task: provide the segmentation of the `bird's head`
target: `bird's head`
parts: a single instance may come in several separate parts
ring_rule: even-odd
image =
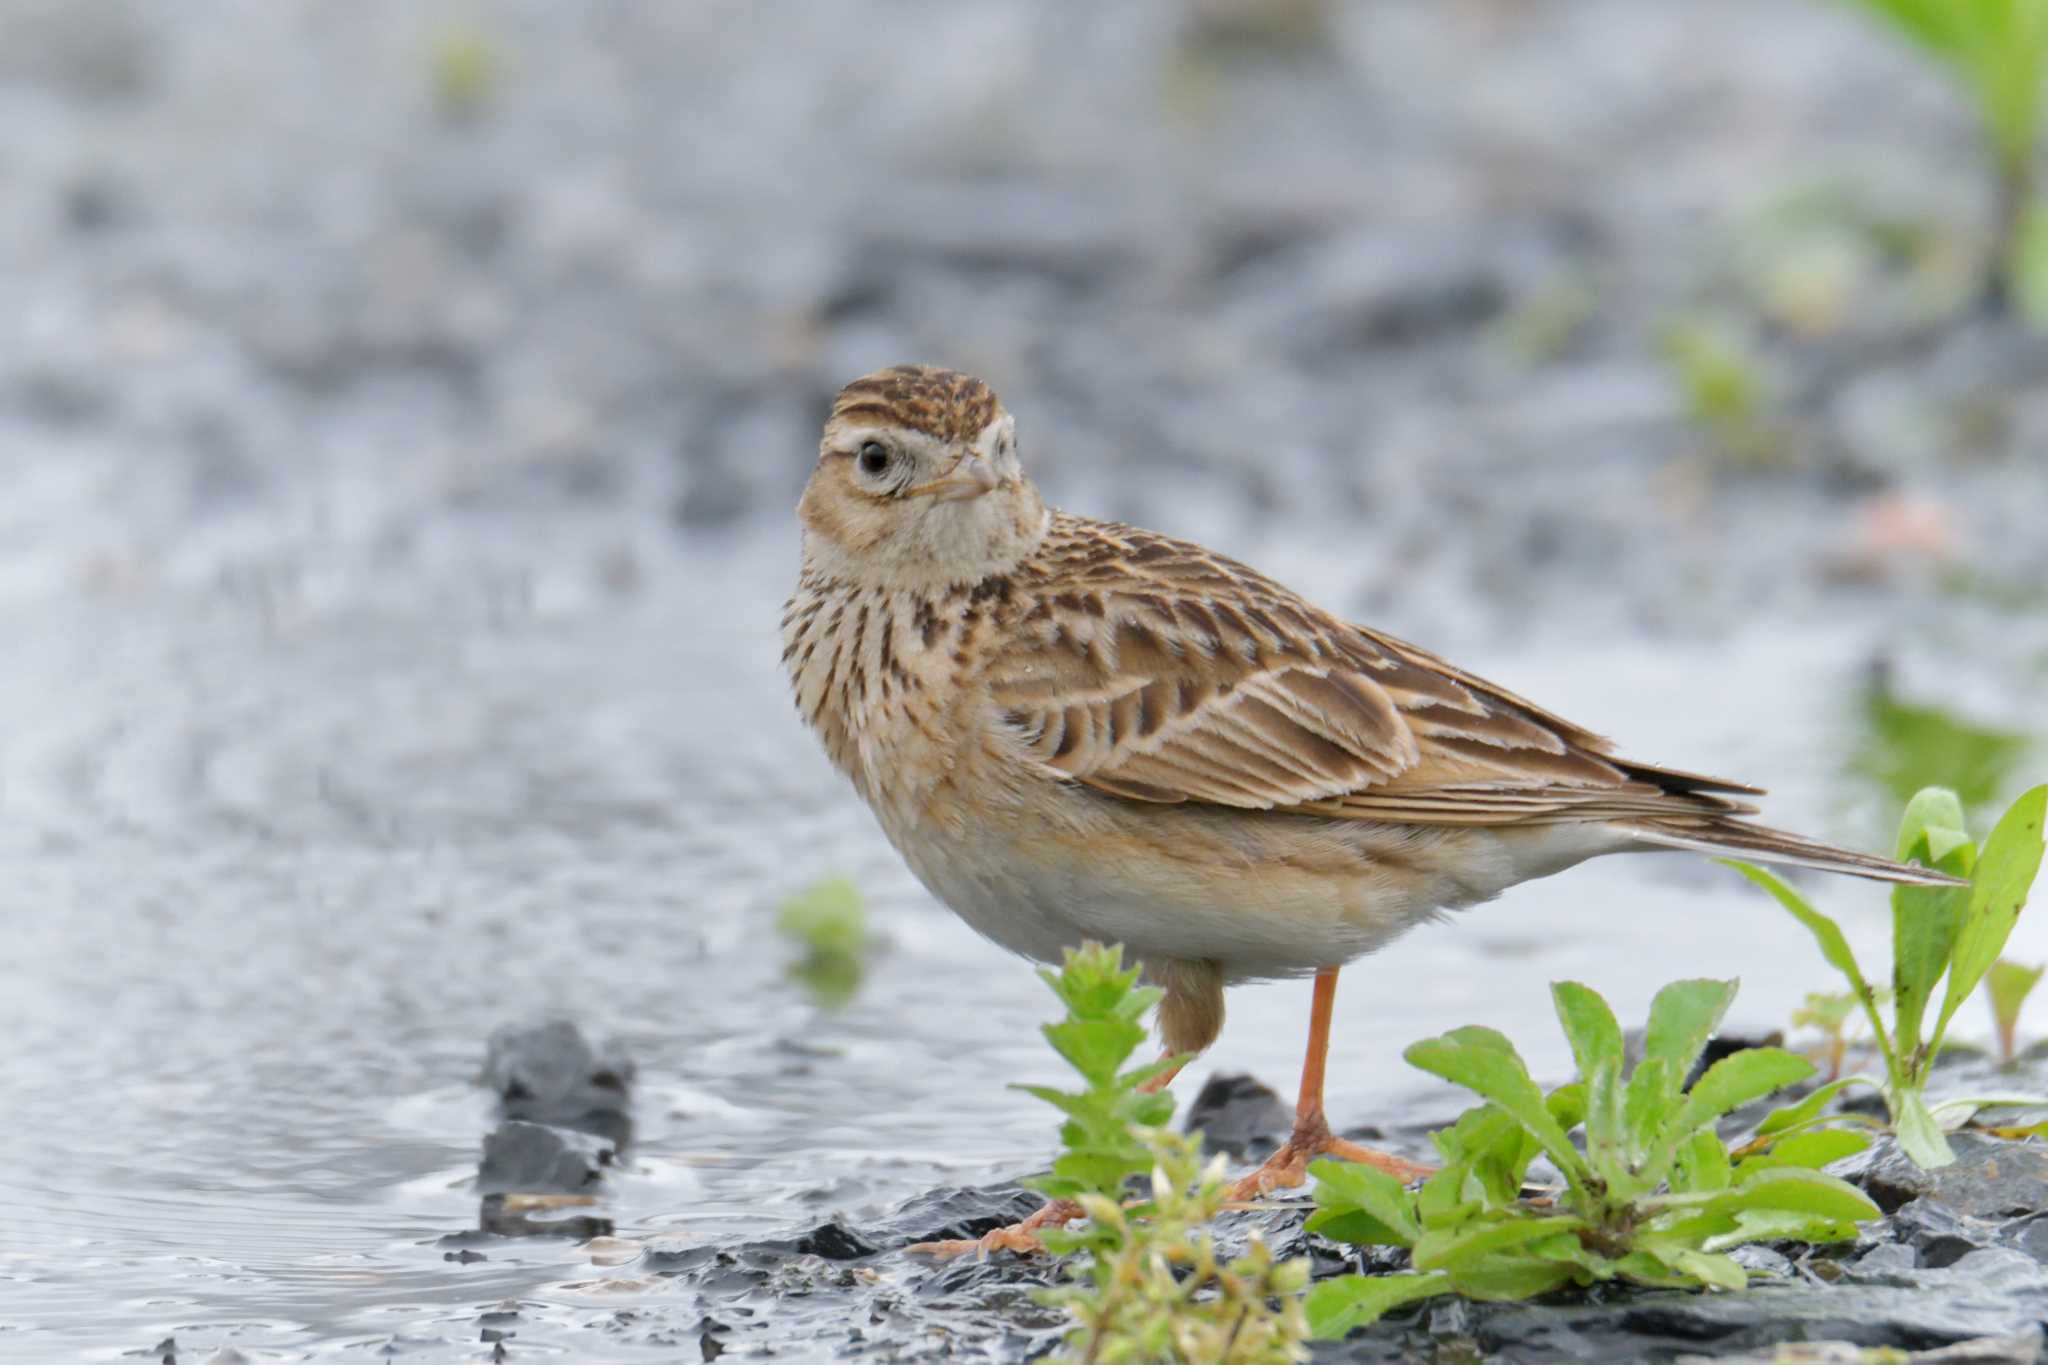
[[[1047,519],[1045,504],[1018,464],[1013,420],[987,385],[972,376],[933,367],[906,365],[883,370],[851,382],[839,393],[824,428],[819,461],[799,504],[807,558],[814,568],[836,577],[908,588],[973,583],[1015,567],[1042,539]]]

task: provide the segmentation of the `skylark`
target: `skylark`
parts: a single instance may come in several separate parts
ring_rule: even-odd
[[[1013,951],[1046,963],[1085,939],[1122,943],[1164,992],[1157,1023],[1168,1055],[1198,1054],[1219,1035],[1228,983],[1313,974],[1313,1005],[1294,1133],[1239,1189],[1240,1198],[1301,1181],[1308,1159],[1327,1152],[1412,1176],[1422,1168],[1333,1138],[1322,1109],[1322,1080],[1337,970],[1422,922],[1600,854],[1656,848],[1728,854],[1892,881],[1943,881],[1930,872],[1754,824],[1753,786],[1625,760],[1603,739],[1415,646],[1331,615],[1257,572],[1192,542],[1050,509],[1020,467],[1013,419],[981,380],[943,369],[904,365],[855,380],[837,396],[801,507],[802,575],[783,615],[784,655],[800,711],[922,884],[977,930]],[[1077,1211],[1057,1204],[980,1245],[1029,1248],[1034,1228]]]

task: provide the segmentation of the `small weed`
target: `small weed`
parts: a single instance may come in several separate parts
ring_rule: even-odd
[[[2017,1023],[2025,1001],[2048,969],[2048,963],[2030,967],[2002,958],[1992,964],[1985,978],[1986,993],[1992,1010],[2002,1066],[2011,1067],[2016,1054]]]
[[[1793,1011],[1790,1022],[1796,1028],[1809,1028],[1821,1034],[1823,1039],[1821,1054],[1825,1061],[1827,1081],[1840,1078],[1849,1047],[1855,1040],[1854,1028],[1861,1001],[1851,993],[1808,993],[1802,1007]],[[1888,998],[1889,992],[1878,992],[1881,1000]]]
[[[497,46],[486,32],[470,24],[449,24],[433,34],[428,52],[431,83],[436,105],[443,117],[452,122],[469,120],[479,116],[494,98],[499,84],[501,62]]]
[[[1121,949],[1090,943],[1068,953],[1061,971],[1040,974],[1067,1009],[1064,1018],[1043,1028],[1044,1036],[1084,1081],[1080,1090],[1020,1087],[1062,1110],[1061,1151],[1050,1174],[1028,1183],[1051,1196],[1076,1200],[1089,1216],[1081,1228],[1045,1231],[1042,1239],[1056,1252],[1082,1254],[1069,1269],[1075,1283],[1041,1292],[1041,1302],[1064,1309],[1076,1322],[1058,1359],[1071,1362],[1218,1362],[1224,1365],[1281,1365],[1306,1359],[1306,1326],[1300,1296],[1310,1277],[1307,1260],[1277,1261],[1256,1235],[1243,1256],[1221,1263],[1208,1226],[1223,1209],[1228,1189],[1221,1158],[1202,1168],[1199,1139],[1166,1131],[1174,1104],[1170,1094],[1144,1092],[1140,1086],[1174,1061],[1125,1067],[1147,1034],[1140,1017],[1160,996],[1156,989],[1137,986],[1138,968],[1123,968]],[[1123,1203],[1128,1178],[1150,1176],[1150,1198]]]
[[[1900,885],[1893,888],[1893,1022],[1888,1029],[1879,1012],[1877,992],[1865,977],[1838,925],[1772,872],[1736,861],[1729,864],[1762,887],[1815,936],[1828,963],[1842,973],[1863,1010],[1885,1064],[1884,1078],[1854,1074],[1821,1086],[1796,1105],[1772,1114],[1758,1130],[1765,1137],[1791,1133],[1855,1117],[1823,1113],[1828,1101],[1845,1088],[1861,1085],[1877,1089],[1885,1100],[1902,1149],[1922,1167],[1944,1166],[1955,1160],[1943,1130],[1962,1124],[1983,1107],[2048,1102],[2022,1095],[1956,1098],[1931,1107],[1924,1095],[1928,1077],[1956,1010],[1988,974],[2016,923],[2043,857],[2043,815],[2048,812],[2048,785],[2029,790],[2004,814],[1980,849],[1967,834],[1961,802],[1952,791],[1927,787],[1907,803],[1896,855],[1971,881],[1958,887]],[[1927,1011],[1944,979],[1946,984],[1931,1033],[1922,1033]]]
[[[1598,301],[1592,289],[1581,279],[1566,277],[1549,282],[1521,300],[1492,326],[1492,335],[1508,353],[1524,365],[1539,366],[1558,360],[1571,351],[1595,316]]]
[[[1825,1243],[1855,1236],[1855,1225],[1880,1213],[1859,1190],[1816,1168],[1863,1148],[1866,1138],[1841,1131],[1735,1161],[1718,1136],[1716,1123],[1735,1109],[1815,1073],[1810,1061],[1778,1048],[1748,1049],[1723,1057],[1688,1090],[1683,1085],[1736,992],[1735,981],[1687,980],[1663,987],[1652,1003],[1642,1059],[1624,1076],[1622,1031],[1604,1000],[1583,984],[1554,984],[1555,1010],[1574,1051],[1581,1078],[1544,1096],[1508,1039],[1491,1029],[1467,1027],[1410,1046],[1410,1064],[1473,1090],[1487,1101],[1432,1137],[1446,1165],[1414,1192],[1369,1166],[1315,1162],[1317,1210],[1307,1227],[1337,1240],[1408,1247],[1414,1270],[1395,1275],[1340,1277],[1317,1283],[1306,1298],[1309,1321],[1318,1337],[1338,1337],[1403,1303],[1453,1292],[1480,1299],[1520,1299],[1569,1286],[1619,1279],[1652,1286],[1743,1288],[1747,1272],[1725,1252],[1746,1242],[1791,1239]],[[1565,1181],[1554,1200],[1524,1200],[1521,1189],[1536,1156],[1546,1156]],[[1583,1125],[1583,1151],[1569,1136]]]
[[[776,925],[778,932],[801,948],[801,955],[788,968],[788,976],[804,985],[818,1003],[832,1009],[848,1003],[861,987],[869,941],[866,918],[858,888],[848,879],[836,878],[821,881],[785,901],[777,910]]]
[[[1788,454],[1786,434],[1770,412],[1771,402],[1761,364],[1745,334],[1725,319],[1689,316],[1674,320],[1662,331],[1661,349],[1683,400],[1688,419],[1711,436],[1719,452],[1743,465],[1779,464]]]

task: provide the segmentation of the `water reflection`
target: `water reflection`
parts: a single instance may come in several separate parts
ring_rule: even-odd
[[[2011,794],[2022,776],[2021,765],[2035,748],[2033,738],[2021,732],[1988,724],[1937,704],[1904,700],[1895,692],[1892,669],[1883,660],[1873,665],[1855,700],[1857,740],[1850,771],[1878,787],[1901,805],[1925,785],[1944,786],[1956,792],[1972,816],[1981,815],[1996,801]]]

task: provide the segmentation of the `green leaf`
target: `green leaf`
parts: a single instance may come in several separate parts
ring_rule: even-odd
[[[1071,1017],[1043,1026],[1042,1032],[1058,1053],[1089,1082],[1099,1085],[1113,1082],[1126,1059],[1145,1040],[1146,1030],[1136,1023],[1121,1017]]]
[[[1645,1035],[1644,1056],[1630,1078],[1625,1108],[1634,1169],[1627,1182],[1611,1182],[1610,1194],[1629,1197],[1654,1188],[1665,1180],[1678,1143],[1701,1123],[1688,1121],[1688,1106],[1680,1105],[1680,1087],[1737,993],[1737,982],[1692,978],[1667,984],[1653,999]],[[1708,1122],[1719,1115],[1708,1115],[1701,1121]]]
[[[1711,1253],[1758,1241],[1795,1240],[1818,1244],[1853,1239],[1856,1234],[1855,1224],[1791,1210],[1756,1209],[1741,1211],[1736,1217],[1736,1227],[1728,1232],[1702,1239],[1700,1249]]]
[[[1598,994],[1582,984],[1566,981],[1551,985],[1556,1013],[1570,1044],[1585,1088],[1584,1110],[1588,1161],[1603,1180],[1612,1185],[1624,1178],[1627,1167],[1627,1133],[1622,1109],[1623,1093],[1621,1079],[1624,1051],[1622,1031],[1610,1008]]]
[[[1504,1036],[1492,1029],[1470,1026],[1413,1044],[1403,1054],[1416,1067],[1467,1088],[1499,1105],[1534,1137],[1567,1178],[1583,1186],[1588,1176],[1582,1159],[1552,1115],[1518,1053]]]
[[[1677,1167],[1671,1181],[1673,1192],[1713,1191],[1727,1188],[1732,1182],[1732,1172],[1728,1153],[1717,1134],[1709,1129],[1697,1132],[1680,1144],[1677,1153]]]
[[[1690,1226],[1689,1220],[1701,1217],[1731,1217],[1745,1209],[1764,1208],[1799,1211],[1840,1221],[1862,1221],[1879,1217],[1881,1212],[1858,1188],[1835,1176],[1798,1166],[1782,1166],[1744,1171],[1732,1187],[1705,1197],[1695,1194],[1655,1196],[1641,1201],[1640,1208],[1660,1218],[1676,1212],[1685,1222],[1660,1225],[1655,1232],[1667,1238],[1681,1235]]]
[[[1573,1264],[1531,1256],[1524,1258],[1499,1257],[1487,1258],[1456,1272],[1436,1272],[1448,1274],[1456,1291],[1469,1298],[1491,1301],[1519,1301],[1558,1289],[1578,1278],[1583,1273]]]
[[[1636,1283],[1663,1288],[1695,1288],[1699,1283],[1696,1277],[1674,1268],[1659,1256],[1649,1251],[1638,1250],[1611,1263],[1614,1273]]]
[[[1309,1288],[1303,1305],[1313,1337],[1325,1340],[1340,1339],[1357,1327],[1370,1324],[1398,1306],[1450,1292],[1450,1278],[1440,1273],[1374,1276],[1350,1275],[1321,1280]]]
[[[1674,1140],[1681,1140],[1709,1126],[1731,1111],[1793,1083],[1812,1077],[1816,1069],[1809,1060],[1777,1047],[1761,1047],[1741,1050],[1720,1059],[1703,1074],[1690,1091],[1673,1126]]]
[[[1574,1233],[1588,1226],[1584,1219],[1563,1215],[1548,1217],[1519,1216],[1491,1222],[1474,1222],[1459,1229],[1428,1232],[1416,1243],[1412,1261],[1417,1270],[1446,1269],[1456,1274],[1477,1266],[1483,1260],[1518,1251],[1530,1243],[1562,1233]]]
[[[1653,999],[1645,1035],[1644,1052],[1645,1060],[1661,1058],[1667,1062],[1673,1079],[1672,1095],[1692,1069],[1736,995],[1739,983],[1733,980],[1689,979],[1666,984]]]
[[[1671,1099],[1682,1077],[1673,1079],[1669,1062],[1664,1058],[1646,1058],[1636,1064],[1629,1079],[1624,1104],[1626,1126],[1629,1134],[1631,1174],[1626,1182],[1614,1182],[1613,1192],[1624,1198],[1652,1189],[1664,1178],[1663,1169],[1649,1169],[1672,1109]]]
[[[1932,786],[1921,789],[1908,802],[1903,812],[1894,857],[1900,861],[1931,854],[1926,866],[1931,866],[1952,847],[1970,841],[1961,800],[1955,792],[1942,787]]]
[[[1918,1165],[1926,1170],[1951,1165],[1956,1158],[1943,1132],[1918,1090],[1905,1090],[1887,1095],[1900,1148]]]
[[[2027,998],[2048,969],[2048,963],[2029,967],[2002,957],[1993,963],[1985,978],[1985,988],[1989,998],[1999,1042],[2001,1061],[2009,1064],[2015,1055],[2018,1019]]]
[[[1744,1289],[1748,1282],[1747,1272],[1729,1257],[1685,1248],[1673,1248],[1669,1250],[1659,1250],[1655,1254],[1667,1264],[1706,1285],[1732,1291]]]
[[[1818,1169],[1864,1150],[1871,1144],[1871,1138],[1866,1134],[1846,1129],[1835,1128],[1790,1134],[1774,1142],[1766,1152],[1744,1160],[1736,1167],[1738,1176],[1746,1176],[1752,1172],[1777,1166],[1793,1166]]]
[[[1461,1223],[1471,1217],[1479,1206],[1467,1187],[1478,1185],[1469,1162],[1452,1162],[1426,1180],[1416,1193],[1416,1210],[1419,1221],[1424,1228],[1439,1228]]]
[[[1921,1046],[1924,1013],[1937,983],[1947,969],[1970,888],[1901,885],[1892,889],[1893,937],[1894,1044],[1898,1056],[1912,1066]],[[1896,856],[1902,861],[1914,861],[1958,877],[1968,877],[1974,852],[1964,821],[1962,803],[1954,792],[1936,786],[1919,791],[1908,804],[1902,820]]]
[[[1415,1210],[1415,1197],[1394,1177],[1368,1165],[1324,1159],[1312,1162],[1307,1170],[1316,1182],[1313,1194],[1318,1211],[1308,1220],[1308,1230],[1354,1243],[1413,1246],[1422,1232]],[[1363,1230],[1367,1236],[1349,1235]]]
[[[1929,1050],[1937,1049],[1957,1008],[1976,987],[2003,950],[2027,898],[2042,861],[2044,815],[2048,815],[2048,784],[2022,794],[1999,820],[1978,855],[1970,897],[1955,944],[1947,990]]]
[[[1845,976],[1864,1008],[1889,1069],[1895,1069],[1895,1055],[1889,1035],[1875,1009],[1873,991],[1860,969],[1845,938],[1834,921],[1814,908],[1801,894],[1769,870],[1737,860],[1720,860],[1767,891],[1815,937],[1826,961]]]
[[[1468,1173],[1476,1186],[1474,1195],[1489,1206],[1506,1206],[1518,1198],[1528,1167],[1541,1146],[1510,1115],[1489,1102],[1466,1110],[1450,1128],[1435,1132],[1431,1138],[1447,1164]],[[1547,1104],[1554,1118],[1558,1117],[1555,1093]],[[1559,1126],[1568,1131],[1572,1124],[1559,1117]]]
[[[1877,1082],[1867,1077],[1852,1076],[1841,1078],[1821,1085],[1794,1104],[1772,1111],[1757,1128],[1759,1136],[1767,1136],[1799,1127],[1818,1119],[1827,1103],[1844,1090],[1855,1084],[1876,1086]]]

